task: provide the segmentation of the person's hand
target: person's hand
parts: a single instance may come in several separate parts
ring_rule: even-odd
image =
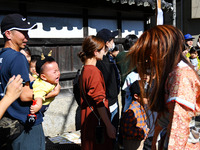
[[[111,123],[110,125],[106,127],[108,136],[113,139],[117,138],[116,137],[116,129]]]
[[[30,108],[30,113],[33,114],[37,113],[42,107],[42,98],[35,98],[37,99],[33,100],[33,103]]]
[[[30,113],[33,114],[37,113],[41,108],[42,107],[37,104],[33,105],[31,105],[30,109]]]
[[[23,83],[22,85],[23,78],[22,80],[21,75],[17,75],[16,77],[14,76],[9,79],[7,88],[5,96],[9,97],[9,100],[13,101],[17,99],[20,95],[22,91]]]
[[[48,98],[56,97],[60,92],[61,87],[59,83],[58,83],[54,89],[55,90],[53,90],[45,96],[46,100]]]
[[[54,92],[56,93],[56,97],[60,92],[61,87],[59,83],[58,83],[54,89]]]
[[[36,104],[37,105],[31,105],[30,109],[30,113],[33,114],[37,113],[40,109],[42,107],[38,107],[40,106]]]

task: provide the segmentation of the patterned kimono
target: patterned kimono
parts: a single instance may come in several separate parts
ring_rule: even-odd
[[[166,82],[165,87],[165,99],[168,110],[168,123],[166,127],[167,131],[168,144],[167,147],[168,150],[172,150],[176,149],[181,150],[199,150],[200,148],[199,141],[199,137],[196,136],[196,141],[191,139],[191,135],[193,138],[192,130],[195,125],[194,118],[200,114],[200,82],[194,71],[185,63],[182,61],[180,61],[176,68],[170,73]],[[155,132],[152,147],[153,150],[156,149],[156,141],[158,136],[160,132],[163,128],[157,121],[155,128]],[[163,117],[161,114],[158,114],[158,120]],[[198,135],[199,136],[199,134],[197,131]]]

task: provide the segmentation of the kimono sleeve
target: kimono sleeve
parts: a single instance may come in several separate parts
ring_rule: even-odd
[[[168,149],[177,149],[175,148],[181,149],[185,149],[185,147],[188,143],[188,139],[190,131],[189,127],[191,119],[194,114],[196,101],[196,91],[194,77],[195,79],[195,74],[191,74],[192,70],[188,70],[190,71],[182,69],[179,69],[170,75],[169,78],[167,86],[167,94],[168,98],[166,102],[168,107],[169,113],[169,117],[168,134],[169,138]]]

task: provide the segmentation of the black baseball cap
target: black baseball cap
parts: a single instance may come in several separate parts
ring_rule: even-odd
[[[28,30],[37,28],[37,24],[32,24],[29,22],[28,22],[26,18],[19,14],[8,14],[10,15],[6,15],[3,19],[1,23],[1,33],[4,34],[6,30],[15,30],[26,31]]]
[[[98,31],[96,36],[104,40],[105,43],[110,40],[114,38],[116,38],[114,37],[118,35],[118,31],[115,31],[111,32],[111,31],[107,29],[103,29],[99,31]]]

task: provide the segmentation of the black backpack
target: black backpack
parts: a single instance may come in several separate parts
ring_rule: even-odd
[[[81,73],[81,69],[78,69],[75,77],[73,80],[73,91],[74,97],[78,105],[80,106],[80,100],[81,102],[80,97],[80,93],[79,80]]]

